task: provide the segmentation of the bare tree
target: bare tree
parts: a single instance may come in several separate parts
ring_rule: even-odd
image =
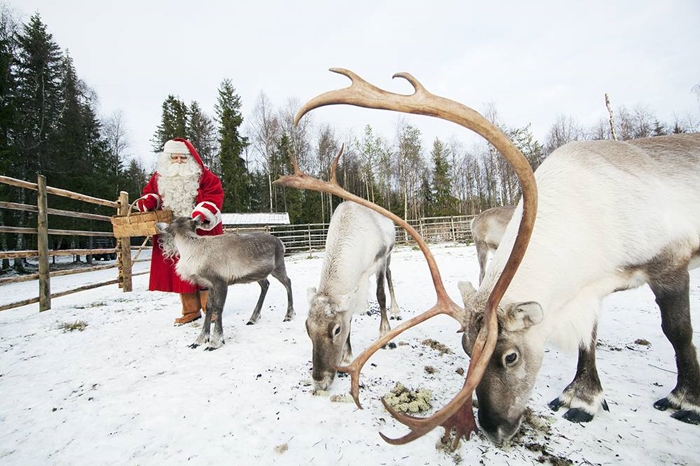
[[[556,117],[556,119],[548,133],[545,144],[545,152],[549,154],[559,147],[569,142],[576,140],[581,140],[586,139],[584,130],[574,118],[561,114]]]
[[[269,202],[270,213],[274,211],[273,202],[271,168],[271,159],[274,152],[275,146],[281,135],[281,126],[279,117],[273,109],[271,103],[266,95],[262,91],[257,98],[250,123],[251,131],[250,135],[253,147],[259,156],[268,178]]]
[[[338,152],[340,147],[333,130],[329,125],[324,125],[320,128],[317,140],[317,151],[318,165],[320,169],[319,175],[324,179],[330,179],[331,167],[333,159]],[[333,212],[332,201],[332,195],[329,193],[321,193],[321,217],[323,222],[329,221]]]
[[[420,130],[408,124],[401,118],[397,124],[397,163],[404,206],[404,219],[414,218],[418,217],[417,198],[416,194],[419,187],[422,159],[422,154],[421,135]],[[411,216],[409,216],[409,207],[410,211]]]

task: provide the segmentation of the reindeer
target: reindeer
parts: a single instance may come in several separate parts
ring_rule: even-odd
[[[387,318],[386,297],[383,284],[386,278],[391,298],[391,318],[400,319],[400,309],[395,299],[390,267],[390,259],[395,243],[395,226],[390,220],[359,204],[352,202],[343,202],[337,206],[329,226],[319,287],[308,289],[309,313],[306,323],[307,332],[312,342],[312,376],[316,390],[326,390],[333,382],[336,372],[336,366],[341,362],[347,364],[352,360],[350,333],[353,314],[366,310],[369,279],[371,275],[376,275],[376,295],[380,310],[380,336],[385,334],[391,329]]]
[[[397,216],[368,202],[363,204],[397,221],[415,238],[428,261],[438,300],[435,306],[388,332],[357,357],[349,366],[337,368],[351,374],[351,393],[359,408],[359,373],[371,355],[399,333],[437,315],[446,314],[457,320],[465,331],[461,343],[471,359],[463,389],[443,408],[426,420],[400,414],[384,403],[389,413],[412,430],[399,439],[382,438],[395,445],[410,442],[442,424],[446,441],[455,428],[454,446],[477,429],[470,402],[475,389],[479,403],[478,420],[487,437],[497,444],[507,440],[517,432],[548,341],[557,341],[580,351],[576,378],[550,406],[554,409],[570,407],[565,417],[575,422],[589,421],[605,402],[595,366],[595,348],[597,317],[602,298],[613,292],[649,284],[661,309],[662,329],[676,351],[677,383],[669,395],[654,403],[657,410],[675,409],[674,418],[690,423],[700,423],[700,369],[692,338],[689,305],[689,271],[700,263],[700,134],[683,134],[623,142],[611,141],[572,142],[552,153],[538,169],[537,180],[524,157],[502,132],[471,108],[430,93],[408,72],[394,75],[408,80],[414,89],[413,95],[399,95],[375,87],[347,69],[330,69],[351,79],[350,87],[321,94],[305,104],[296,115],[295,122],[312,109],[331,104],[345,104],[433,116],[452,121],[480,134],[508,160],[520,181],[523,194],[507,230],[478,291],[467,283],[459,283],[465,307],[460,307],[447,296],[433,256],[420,236]],[[362,202],[339,186],[333,171],[329,182],[312,179],[301,171],[293,159],[294,174],[276,180],[278,184],[325,192]],[[538,191],[544,203],[538,212]],[[659,224],[649,224],[648,218],[657,218]]]
[[[470,224],[471,233],[475,244],[480,270],[479,279],[479,283],[482,282],[486,268],[489,253],[495,252],[501,241],[504,232],[508,223],[511,220],[515,206],[499,206],[485,210],[473,218]]]
[[[180,256],[175,270],[184,279],[210,290],[204,321],[200,335],[190,347],[195,348],[201,345],[208,344],[205,350],[212,351],[224,344],[222,316],[229,285],[256,282],[262,287],[259,298],[247,325],[253,325],[259,320],[262,306],[270,283],[267,278],[270,274],[283,284],[287,291],[288,305],[284,321],[290,321],[294,316],[291,282],[287,275],[284,259],[284,245],[279,239],[267,233],[227,234],[215,236],[198,236],[195,231],[201,224],[201,218],[177,217],[170,224],[162,223],[156,224],[165,255],[169,257]],[[210,334],[212,315],[215,321],[214,331]]]

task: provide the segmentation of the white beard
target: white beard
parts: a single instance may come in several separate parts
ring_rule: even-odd
[[[162,154],[158,161],[157,171],[160,175],[157,182],[159,193],[163,201],[163,207],[172,210],[175,216],[190,216],[195,206],[195,202],[199,186],[199,180],[202,173],[202,170],[198,163],[190,156],[185,164],[172,163],[168,154]]]

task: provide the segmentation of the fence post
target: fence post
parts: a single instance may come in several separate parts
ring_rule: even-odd
[[[39,312],[51,310],[50,272],[49,267],[48,227],[47,198],[46,180],[45,176],[38,174],[37,179],[37,242],[39,274]]]
[[[311,233],[311,224],[308,224],[307,227],[307,236],[309,248],[309,258],[312,258],[313,256],[312,252]]]
[[[130,237],[123,237],[117,239],[118,245],[117,249],[118,257],[118,283],[124,292],[131,292],[133,289],[132,276],[132,263],[131,256]],[[126,215],[129,213],[130,205],[127,191],[121,191],[120,193],[119,200],[118,215]]]

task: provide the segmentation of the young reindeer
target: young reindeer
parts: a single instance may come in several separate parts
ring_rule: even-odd
[[[398,95],[375,87],[348,70],[331,69],[352,79],[349,87],[317,96],[302,107],[296,119],[315,108],[338,103],[436,116],[457,123],[482,135],[512,164],[523,188],[523,196],[514,213],[522,218],[510,222],[478,292],[466,283],[460,283],[465,309],[461,309],[446,297],[432,256],[422,247],[430,266],[439,301],[434,308],[388,332],[344,369],[352,375],[352,394],[358,404],[359,372],[371,355],[399,333],[437,314],[447,314],[462,322],[465,332],[462,343],[471,360],[464,387],[448,405],[426,420],[398,414],[385,404],[393,416],[412,430],[401,439],[383,439],[395,444],[410,442],[442,424],[448,432],[456,427],[456,440],[476,429],[470,403],[475,388],[479,403],[479,422],[487,437],[497,444],[511,438],[518,430],[543,358],[545,342],[551,341],[579,349],[579,364],[573,381],[550,406],[554,409],[569,407],[566,418],[578,422],[589,421],[605,403],[595,364],[596,327],[601,301],[608,294],[648,283],[661,310],[662,329],[676,352],[677,377],[675,389],[653,405],[659,410],[675,409],[674,419],[700,425],[700,367],[693,339],[689,305],[689,270],[700,265],[700,134],[681,134],[628,141],[592,141],[567,143],[549,156],[538,169],[536,184],[525,160],[504,134],[470,108],[431,94],[407,72],[394,75],[408,80],[416,91],[411,95]],[[281,184],[324,191],[351,198],[333,179],[328,184],[307,177],[294,162],[295,175],[280,179]],[[538,195],[543,204],[537,209]]]
[[[390,267],[390,259],[395,243],[395,228],[393,222],[368,208],[356,203],[347,201],[338,205],[331,219],[328,231],[319,287],[308,289],[309,313],[306,323],[307,332],[312,342],[312,379],[317,390],[326,390],[333,382],[339,363],[348,364],[352,359],[350,332],[353,315],[367,309],[369,276],[376,275],[376,294],[381,313],[380,326],[380,336],[384,335],[391,329],[387,318],[386,297],[383,284],[386,278],[391,298],[391,317],[399,319],[400,309],[395,299]]]
[[[256,282],[262,287],[259,298],[247,325],[255,324],[259,320],[261,309],[270,284],[267,278],[270,274],[283,284],[287,291],[288,305],[284,321],[289,321],[294,317],[293,300],[291,282],[287,275],[284,259],[284,245],[279,239],[267,233],[227,234],[215,236],[198,236],[195,231],[201,224],[201,218],[177,217],[170,224],[160,223],[156,225],[165,254],[169,257],[180,256],[176,269],[177,273],[184,279],[210,289],[204,321],[200,335],[190,347],[195,348],[201,345],[208,344],[205,350],[215,350],[224,344],[222,318],[229,285]],[[209,334],[213,314],[215,319],[214,332]]]
[[[497,249],[501,241],[506,228],[513,215],[515,208],[514,206],[501,206],[488,209],[482,212],[473,218],[470,224],[471,232],[475,244],[480,271],[479,278],[479,284],[483,281],[489,253],[494,253]]]

